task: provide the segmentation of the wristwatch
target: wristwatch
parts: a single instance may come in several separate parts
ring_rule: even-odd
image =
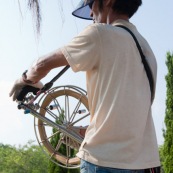
[[[30,80],[27,80],[27,75],[26,74],[28,70],[25,70],[22,75],[22,78],[25,83],[30,84],[34,84],[37,83]]]

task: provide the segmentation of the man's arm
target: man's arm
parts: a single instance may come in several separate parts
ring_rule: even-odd
[[[26,80],[28,80],[34,82],[34,83],[39,81],[46,76],[49,72],[51,70],[55,68],[63,66],[68,65],[68,63],[66,59],[62,53],[60,49],[59,49],[55,51],[38,59],[31,67],[27,72],[26,75]]]
[[[40,81],[41,79],[47,75],[47,73],[54,68],[62,66],[68,65],[68,63],[66,59],[62,53],[61,50],[57,50],[49,54],[38,59],[32,66],[29,70],[22,74],[20,78],[16,80],[9,94],[10,98],[11,96],[14,102],[15,101],[24,86],[28,85],[32,86],[36,88],[40,88],[40,90],[43,86],[43,85]]]

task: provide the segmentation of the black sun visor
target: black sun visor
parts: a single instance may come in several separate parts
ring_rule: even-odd
[[[92,17],[90,15],[91,8],[94,1],[95,0],[81,0],[78,5],[76,9],[72,12],[72,16],[73,14],[76,18],[77,17],[88,20],[92,20]]]

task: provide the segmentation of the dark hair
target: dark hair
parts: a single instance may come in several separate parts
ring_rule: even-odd
[[[103,0],[99,0],[99,10],[102,11],[103,7]]]
[[[142,0],[115,0],[115,1],[112,7],[113,10],[120,14],[124,14],[128,15],[129,18],[131,18],[138,9],[138,7],[142,5]]]
[[[115,0],[115,1],[112,7],[113,10],[120,14],[124,14],[128,15],[129,18],[131,18],[138,9],[138,7],[142,5],[142,0]],[[99,10],[102,11],[103,7],[103,0],[99,0]]]

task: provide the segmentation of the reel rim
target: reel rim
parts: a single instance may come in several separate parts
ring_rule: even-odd
[[[48,139],[46,141],[47,137],[44,124],[44,122],[43,121],[34,117],[34,126],[36,138],[38,143],[42,149],[49,159],[50,160],[59,166],[72,169],[79,168],[80,164],[80,159],[76,157],[70,159],[67,157],[65,161],[65,159],[60,153],[53,151],[57,149],[55,148],[54,150]],[[50,104],[52,100],[57,98],[60,96],[65,96],[65,94],[74,98],[80,100],[80,101],[86,108],[89,113],[89,109],[87,95],[86,91],[78,87],[71,85],[63,85],[65,86],[61,86],[55,87],[51,89],[46,93],[42,96],[38,103],[39,105],[42,101],[41,107],[45,107],[45,106]],[[42,112],[40,108],[39,113],[44,116],[45,116],[46,112],[45,110],[43,111]],[[55,159],[59,161],[60,160],[63,162],[59,162],[53,160]],[[37,130],[36,127],[38,128],[39,134],[37,134]],[[38,125],[36,125],[36,118],[38,122]],[[57,131],[57,133],[62,133],[59,131]],[[79,146],[78,148],[79,150],[80,145],[78,142]],[[39,139],[39,138],[42,140],[41,142]],[[67,162],[66,162],[67,159],[69,161]],[[45,149],[46,147],[46,151]],[[50,156],[51,154],[51,158]]]

